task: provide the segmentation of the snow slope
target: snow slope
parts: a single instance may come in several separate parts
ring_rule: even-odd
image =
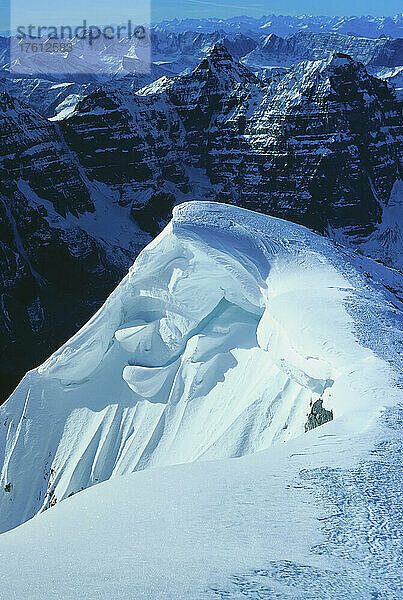
[[[141,600],[346,600],[400,600],[402,523],[400,498],[402,474],[401,411],[385,410],[380,420],[360,434],[346,415],[287,443],[251,456],[146,470],[109,481],[78,494],[16,529],[0,536],[0,572],[2,597],[12,600],[31,599]]]
[[[298,225],[231,206],[205,202],[191,202],[175,209],[172,223],[140,254],[132,269],[94,318],[39,368],[28,373],[7,403],[0,409],[1,531],[10,529],[77,492],[105,480],[137,470],[183,463],[244,456],[302,436],[312,420],[333,417],[354,432],[366,431],[382,407],[395,404],[399,396],[394,384],[398,361],[400,303],[397,297],[401,283],[399,273],[342,249],[338,250],[331,242]]]
[[[403,209],[403,181],[397,180],[394,184],[388,204],[384,209],[381,222],[375,231],[370,237],[368,241],[361,246],[361,249],[375,258],[380,260],[385,264],[397,267],[398,269],[403,270],[403,225],[402,221]]]

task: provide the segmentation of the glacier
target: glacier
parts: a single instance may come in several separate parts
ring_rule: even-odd
[[[399,366],[401,274],[344,248],[298,225],[228,205],[199,201],[176,206],[171,224],[141,252],[128,274],[93,318],[72,338],[38,368],[28,373],[0,411],[0,530],[8,531],[74,494],[99,483],[135,471],[178,464],[242,457],[301,438],[313,425],[342,419],[352,431],[365,430],[386,407],[395,405],[401,396],[396,383]]]

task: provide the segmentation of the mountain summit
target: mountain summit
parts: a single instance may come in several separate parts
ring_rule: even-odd
[[[1,464],[0,524],[3,531],[16,526],[79,491],[116,476],[152,467],[241,456],[281,445],[332,419],[346,419],[359,427],[397,395],[391,378],[392,366],[398,359],[397,350],[384,344],[384,336],[399,322],[392,305],[399,302],[389,290],[399,288],[396,274],[368,260],[337,250],[331,242],[298,225],[218,203],[194,202],[176,207],[172,223],[141,253],[130,272],[88,324],[37,369],[30,371],[1,410],[0,451]],[[368,270],[373,282],[362,274]]]

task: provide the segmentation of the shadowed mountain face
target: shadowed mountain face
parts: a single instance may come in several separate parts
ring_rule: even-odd
[[[189,158],[193,164],[205,168],[211,180],[217,187],[217,196],[221,200],[305,224],[320,230],[343,229],[358,242],[373,232],[391,195],[392,189],[401,176],[400,138],[401,106],[385,83],[369,75],[363,65],[340,53],[321,61],[306,62],[262,82],[233,60],[221,45],[191,74],[157,81],[139,94],[166,95],[177,108],[185,128]]]
[[[362,62],[368,67],[383,66],[393,67],[401,65],[403,61],[403,39],[390,39],[385,37],[374,39],[332,32],[328,33],[316,33],[309,31],[299,31],[286,39],[271,33],[265,38],[263,42],[244,59],[248,65],[260,64],[264,66],[268,64],[279,62],[285,65],[304,60],[319,60],[328,54],[335,52],[347,53],[353,58]]]
[[[225,99],[221,113],[216,120],[216,129],[209,138],[207,169],[213,180],[222,183],[221,199],[236,197],[245,206],[296,221],[323,231],[329,228],[348,228],[349,233],[358,236],[370,234],[382,214],[382,203],[386,204],[400,172],[399,153],[400,148],[399,131],[401,113],[393,95],[384,83],[368,75],[364,68],[346,56],[338,54],[325,61],[301,64],[282,76],[276,77],[266,86],[250,88],[239,100],[235,101],[235,94]]]
[[[0,232],[1,294],[0,319],[1,351],[0,385],[2,400],[6,398],[18,382],[23,372],[38,364],[63,340],[73,334],[82,323],[96,311],[102,300],[119,280],[124,272],[123,265],[116,263],[112,253],[108,253],[103,244],[79,228],[70,229],[51,225],[41,206],[36,209],[16,187],[6,187],[6,194],[0,194]]]
[[[0,323],[2,341],[0,359],[1,396],[4,400],[25,371],[41,362],[94,313],[146,243],[165,225],[175,204],[197,199],[219,200],[295,221],[340,237],[391,264],[397,265],[401,240],[399,227],[401,160],[400,132],[401,106],[387,85],[369,74],[363,65],[340,53],[314,62],[305,62],[263,80],[233,58],[224,44],[217,44],[191,73],[174,77],[163,77],[134,94],[129,85],[96,87],[50,121],[4,90],[0,99],[0,174],[1,178],[0,215],[1,282]],[[237,38],[241,46],[250,42]]]
[[[155,233],[159,228],[159,220],[169,215],[174,199],[172,192],[164,189],[162,175],[173,178],[179,166],[164,155],[164,130],[154,114],[143,115],[142,128],[138,129],[134,121],[136,105],[133,101],[133,115],[124,110],[118,111],[113,99],[97,93],[81,104],[87,135],[75,129],[74,117],[68,125],[50,122],[4,92],[1,97],[1,183],[0,206],[1,250],[1,288],[0,325],[2,338],[0,378],[3,400],[10,393],[25,371],[41,361],[90,317],[125,273],[139,251],[150,238],[146,230]],[[161,133],[158,139],[147,128],[146,122],[153,127],[158,122]],[[95,119],[91,112],[91,104],[98,102],[98,112]],[[167,120],[167,125],[180,134],[179,126]],[[130,215],[134,210],[143,230]],[[147,112],[150,102],[143,102],[143,111]],[[99,156],[97,165],[92,157]],[[143,153],[143,162],[138,161]]]

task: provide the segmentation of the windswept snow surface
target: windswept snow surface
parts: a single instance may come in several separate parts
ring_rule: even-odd
[[[286,443],[246,457],[152,469],[116,478],[74,496],[12,531],[0,536],[0,572],[2,597],[12,600],[142,600],[400,600],[402,519],[399,495],[401,491],[401,436],[402,416],[391,408],[388,419],[385,412],[377,425],[359,433],[351,425],[347,415]]]
[[[395,380],[399,364],[400,274],[348,251],[298,225],[226,205],[194,201],[176,208],[172,222],[139,256],[130,272],[90,322],[39,368],[28,373],[1,411],[0,462],[1,466],[0,523],[2,532],[13,528],[65,498],[106,479],[154,467],[240,457],[276,446],[252,464],[261,465],[246,478],[248,485],[237,500],[237,519],[252,509],[254,518],[266,524],[270,511],[280,510],[283,528],[287,519],[279,491],[271,498],[269,488],[276,480],[276,460],[269,454],[296,442],[306,448],[312,445],[312,462],[308,456],[305,467],[315,465],[318,452],[325,462],[334,451],[355,455],[354,444],[369,432],[381,412],[399,401]],[[163,528],[172,515],[182,478],[186,479],[185,498],[195,504],[210,477],[219,482],[223,472],[233,470],[230,487],[236,485],[238,461],[217,463],[218,467],[192,466],[116,479],[104,487],[106,507],[113,496],[113,510],[134,511],[127,527],[134,527],[137,545],[150,534],[168,570],[174,549],[165,538],[171,530],[161,531],[166,548],[153,528]],[[35,547],[39,529],[50,527],[38,560],[51,556],[56,528],[65,520],[72,544],[79,543],[78,520],[82,519],[84,533],[92,525],[98,497],[93,489],[55,509],[40,518],[1,538],[7,556],[18,556],[18,531],[26,531]],[[323,426],[323,435],[336,436],[333,443],[314,449],[320,430],[303,434],[312,405],[320,399],[336,420]],[[122,582],[137,576],[128,574],[111,584],[117,595],[85,595],[94,598],[197,598],[201,596],[182,596],[122,591]],[[205,520],[204,510],[219,511],[210,522],[214,531],[221,511],[206,493],[204,509],[194,515],[200,526]],[[302,530],[306,525],[303,506],[291,508],[292,519],[302,519],[295,527]],[[97,529],[88,539],[87,553],[99,556]],[[139,556],[135,571],[148,568],[138,550],[126,549],[123,558]],[[56,577],[46,597],[77,598],[57,588]],[[290,470],[288,449],[280,460],[283,474]],[[263,491],[251,491],[257,479],[262,483],[268,469]],[[260,539],[256,521],[247,539]],[[214,498],[220,503],[223,491],[212,486]],[[221,530],[235,525],[224,515]],[[228,532],[218,544],[235,543]],[[337,447],[338,434],[351,442]],[[170,493],[157,478],[167,476]],[[198,480],[194,491],[187,480],[194,476]],[[31,598],[45,597],[37,586]],[[142,517],[150,493],[154,501]],[[100,510],[99,519],[108,520],[108,512]],[[103,522],[99,535],[109,535]],[[49,578],[66,563],[59,557],[61,562]],[[110,550],[116,561],[120,550]]]

